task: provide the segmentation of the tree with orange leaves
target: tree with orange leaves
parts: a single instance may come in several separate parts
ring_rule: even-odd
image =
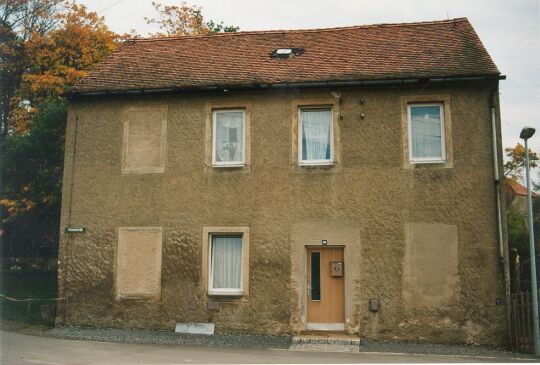
[[[0,5],[0,36],[3,41],[0,48],[2,92],[1,146],[2,150],[2,195],[0,199],[0,207],[5,234],[4,239],[11,242],[10,247],[21,248],[30,243],[31,248],[47,246],[50,252],[54,252],[58,241],[64,140],[67,111],[67,103],[63,95],[71,86],[88,73],[91,68],[114,50],[121,38],[108,29],[102,17],[73,2],[66,3],[55,0],[5,0]]]
[[[161,4],[156,2],[151,2],[158,14],[158,18],[151,18],[145,17],[147,24],[155,24],[159,26],[160,31],[150,35],[155,36],[179,36],[199,34],[205,34],[223,32],[235,32],[239,30],[238,26],[225,26],[223,22],[217,23],[211,20],[206,22],[203,17],[201,7],[186,4],[186,2],[182,2],[179,6],[172,5],[170,6]]]

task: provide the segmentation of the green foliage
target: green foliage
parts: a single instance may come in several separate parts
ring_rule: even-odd
[[[210,33],[215,33],[226,32],[224,33],[231,32],[236,32],[240,30],[240,26],[231,26],[233,25],[226,26],[223,21],[219,23],[215,23],[215,22],[211,20],[207,22],[206,21],[206,26],[210,31]]]
[[[67,104],[63,99],[63,94],[117,47],[120,36],[110,31],[103,18],[71,0],[7,0],[0,3],[0,144],[2,167],[0,210],[4,231],[2,239],[4,253],[18,254],[55,254],[58,242],[64,138]]]
[[[56,272],[5,272],[1,272],[0,291],[7,296],[18,299],[35,298],[44,299],[55,298],[57,295],[57,276]],[[23,302],[11,301],[4,299],[0,299],[0,310],[1,318],[35,325],[39,324],[46,325],[51,325],[51,323],[44,323],[41,317],[40,305],[54,305],[56,301],[37,301]]]
[[[508,239],[509,247],[515,250],[522,260],[525,258],[529,257],[528,234],[527,221],[527,217],[516,209],[510,205],[507,210],[507,221]]]
[[[4,179],[3,196],[0,202],[7,210],[7,216],[2,220],[10,234],[15,234],[20,241],[28,241],[39,240],[43,243],[57,241],[59,224],[65,128],[67,117],[67,101],[59,99],[52,99],[42,104],[32,119],[27,133],[7,136],[4,142],[2,173]]]

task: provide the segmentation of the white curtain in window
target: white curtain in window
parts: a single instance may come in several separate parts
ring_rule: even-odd
[[[301,111],[302,135],[302,161],[313,160],[331,160],[331,130],[332,114],[330,109],[307,109]]]
[[[215,126],[215,162],[241,162],[243,159],[243,112],[239,111],[229,112],[217,112],[215,115],[216,119]]]
[[[240,289],[241,287],[242,250],[242,237],[224,237],[214,236],[212,246],[212,283],[214,289]]]
[[[412,152],[413,158],[442,158],[441,114],[439,105],[434,105],[432,106],[410,106],[411,120],[411,134]]]

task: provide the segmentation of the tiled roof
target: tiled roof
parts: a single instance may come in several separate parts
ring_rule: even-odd
[[[372,25],[327,29],[222,33],[210,35],[140,39],[125,42],[120,48],[99,65],[71,91],[77,93],[104,91],[146,90],[169,88],[238,87],[258,86],[267,84],[397,79],[440,77],[494,76],[501,75],[468,20],[463,18],[449,20],[414,23]],[[272,52],[279,48],[301,48],[304,52],[287,59],[271,57]]]
[[[526,196],[528,195],[527,188],[519,183],[512,180],[507,180],[507,186],[509,186],[514,194],[522,196]],[[538,195],[534,192],[531,192],[531,196],[535,197]]]

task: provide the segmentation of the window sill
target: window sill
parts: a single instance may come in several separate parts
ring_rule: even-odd
[[[209,296],[219,296],[234,297],[240,297],[244,295],[243,291],[217,291],[209,290],[208,293]]]
[[[246,167],[246,164],[244,163],[241,163],[237,164],[215,164],[211,166],[214,168],[239,168]]]
[[[449,162],[445,160],[412,160],[408,162],[412,165],[421,164],[446,164]]]
[[[332,161],[324,161],[322,162],[300,162],[299,161],[298,166],[304,167],[308,167],[315,166],[313,167],[320,166],[334,166],[336,162]]]

